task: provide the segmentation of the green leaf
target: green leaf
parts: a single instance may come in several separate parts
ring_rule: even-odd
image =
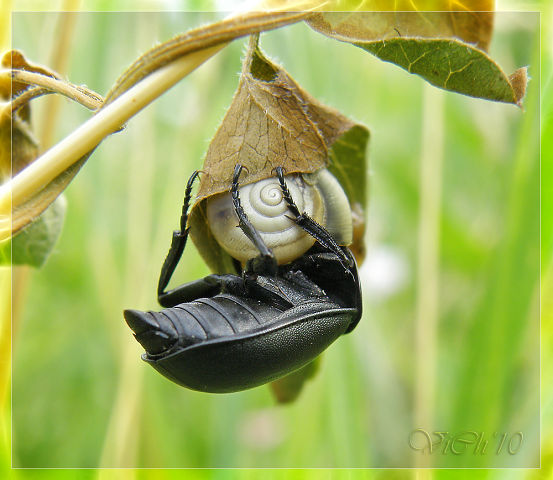
[[[396,12],[331,12],[317,13],[307,21],[311,28],[331,38],[354,44],[373,54],[382,60],[393,63],[423,78],[433,85],[443,89],[479,98],[515,104],[520,106],[525,93],[527,81],[526,68],[521,68],[508,77],[485,52],[490,42],[493,28],[492,2],[476,0],[452,6],[449,2],[436,2],[445,8],[434,8],[441,11],[402,11],[396,4]],[[421,2],[418,6],[423,10],[431,5]],[[449,11],[454,7],[459,10],[462,5],[465,11]]]
[[[512,83],[495,62],[481,50],[457,40],[447,39],[397,38],[390,40],[354,44],[373,54],[382,60],[396,64],[409,72],[420,76],[433,85],[443,89],[479,98],[520,105],[525,92],[526,78],[525,69],[520,69],[513,75],[518,79],[518,83]]]
[[[353,122],[335,110],[322,104],[309,96],[309,101],[305,103],[305,107],[313,121],[317,125],[326,141],[328,152],[328,169],[337,179],[344,189],[349,201],[352,210],[353,232],[353,242],[349,247],[353,253],[359,265],[363,262],[365,254],[364,231],[365,233],[368,175],[368,168],[367,147],[369,139],[369,130],[364,126]]]
[[[321,355],[306,365],[286,376],[274,381],[270,384],[273,395],[278,403],[291,403],[298,397],[306,381],[314,377],[314,376],[319,370],[321,359]]]
[[[366,252],[364,234],[367,221],[367,202],[368,168],[367,147],[369,139],[369,130],[362,125],[354,125],[335,141],[329,149],[329,169],[343,187],[351,205],[353,226],[353,243],[349,246],[359,266],[364,260]]]
[[[354,125],[333,143],[329,151],[329,156],[330,160],[329,169],[338,180],[344,189],[351,204],[358,203],[365,206],[367,198],[367,174],[368,170],[367,159],[367,147],[369,139],[369,130],[360,125]]]
[[[66,202],[65,197],[59,196],[56,201],[39,216],[37,220],[22,230],[9,241],[5,242],[0,248],[0,265],[10,265],[10,248],[11,250],[11,263],[14,265],[29,265],[34,267],[38,267],[42,266],[51,252],[59,237],[63,224],[66,208]]]

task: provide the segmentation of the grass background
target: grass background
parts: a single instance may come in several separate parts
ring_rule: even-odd
[[[298,25],[263,35],[260,44],[269,56],[279,61],[308,92],[371,128],[368,258],[362,270],[366,314],[354,333],[339,340],[324,356],[321,371],[292,406],[275,406],[267,387],[221,397],[187,391],[168,382],[139,359],[140,349],[122,320],[122,308],[155,308],[156,278],[178,220],[184,183],[192,170],[201,166],[204,151],[236,89],[244,42],[238,40],[130,122],[126,130],[103,143],[67,191],[68,211],[62,236],[47,264],[40,271],[15,270],[13,285],[13,373],[11,402],[5,402],[3,464],[25,467],[405,467],[426,464],[406,443],[413,428],[484,432],[495,443],[494,434],[524,432],[523,448],[515,455],[431,455],[431,466],[526,467],[539,464],[540,86],[542,93],[542,152],[547,152],[551,141],[551,44],[540,40],[536,14],[498,14],[491,54],[507,72],[528,64],[532,78],[523,113],[513,107],[442,92],[352,46],[337,43]],[[18,13],[13,16],[13,46],[22,49],[31,60],[51,65],[66,53],[68,78],[103,93],[134,58],[156,42],[215,18],[213,14],[79,14],[72,28],[54,13]],[[551,330],[551,218],[544,214],[541,225],[542,355],[543,468],[551,472],[552,459],[550,366]],[[52,132],[45,130],[56,106],[37,100],[34,118],[38,134],[49,143],[60,139],[88,117],[87,113],[63,100]],[[88,477],[171,478],[181,471],[20,471],[12,471],[13,477]],[[465,477],[466,471],[404,471],[323,473],[338,478]],[[175,280],[181,282],[207,274],[206,268],[190,244]],[[187,471],[188,476],[226,478],[256,476],[256,471]],[[539,477],[542,471],[478,471],[470,471],[475,477]],[[542,196],[550,193],[550,164],[542,162]],[[321,477],[322,472],[303,470],[293,472],[297,478]],[[70,40],[60,51],[56,43],[67,27]],[[176,8],[199,8],[203,5],[178,4]],[[288,472],[264,472],[270,479]],[[542,216],[550,204],[543,198]],[[100,2],[90,9],[107,8]]]

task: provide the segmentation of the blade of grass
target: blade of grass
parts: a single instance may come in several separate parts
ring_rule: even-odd
[[[436,375],[436,345],[439,297],[439,251],[439,232],[441,203],[443,148],[444,136],[443,93],[425,84],[423,90],[422,142],[420,164],[420,195],[417,258],[417,284],[415,338],[415,380],[414,427],[432,431]],[[430,467],[430,456],[416,455],[416,463],[417,467]]]
[[[75,27],[78,17],[78,13],[68,13],[77,11],[81,4],[81,0],[65,0],[62,9],[64,13],[59,15],[57,31],[59,34],[56,38],[49,65],[55,72],[66,72],[73,45],[73,38],[75,31]],[[57,119],[60,112],[61,100],[58,96],[54,96],[48,100],[49,104],[47,109],[44,110],[42,120],[36,124],[42,126],[42,130],[39,134],[40,142],[43,148],[52,143],[54,130],[54,125],[56,125],[56,121],[51,119]]]
[[[152,212],[152,181],[155,171],[155,164],[152,160],[156,154],[154,147],[156,130],[152,126],[154,122],[154,109],[148,109],[137,121],[137,125],[129,133],[135,137],[127,160],[129,174],[126,185],[127,211],[127,227],[126,266],[123,299],[131,305],[147,305],[147,299],[150,295],[148,282],[142,278],[152,278],[153,263],[145,253],[151,250]],[[115,333],[119,341],[119,378],[116,395],[103,447],[100,465],[104,467],[133,467],[140,466],[140,460],[136,457],[139,448],[141,427],[140,422],[143,395],[142,390],[143,381],[141,364],[138,360],[137,347],[129,336],[123,321]],[[136,30],[137,34],[147,29],[155,32],[160,29],[155,20],[159,17],[140,17]],[[96,278],[101,281],[105,274],[101,274]],[[114,306],[115,312],[121,309]],[[139,38],[134,41],[138,44]]]

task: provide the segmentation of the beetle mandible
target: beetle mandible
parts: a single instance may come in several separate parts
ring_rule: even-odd
[[[165,308],[160,312],[124,310],[125,320],[146,352],[142,358],[162,374],[179,385],[195,390],[216,393],[234,392],[258,386],[284,376],[302,367],[314,359],[341,335],[352,331],[360,320],[362,311],[360,284],[355,259],[347,247],[339,245],[331,233],[296,205],[281,166],[275,169],[281,196],[286,205],[286,217],[316,241],[306,252],[286,263],[279,262],[245,212],[240,199],[239,178],[243,167],[236,164],[230,189],[232,207],[238,219],[238,226],[254,247],[257,254],[249,258],[236,274],[213,274],[166,291],[167,286],[184,250],[189,233],[188,212],[193,184],[199,173],[194,172],[187,183],[179,230],[174,232],[170,249],[162,267],[158,285],[158,301]]]

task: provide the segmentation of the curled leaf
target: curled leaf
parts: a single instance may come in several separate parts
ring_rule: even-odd
[[[203,258],[212,271],[222,273],[235,271],[232,260],[216,241],[207,222],[205,200],[210,196],[229,191],[235,165],[240,164],[246,168],[247,174],[242,181],[243,185],[274,176],[275,167],[282,166],[289,173],[310,173],[327,167],[336,177],[343,187],[351,205],[359,212],[357,232],[362,231],[364,224],[363,210],[366,199],[366,148],[369,134],[367,128],[350,120],[336,110],[324,105],[303,90],[288,74],[283,68],[268,60],[258,48],[257,39],[253,38],[245,60],[238,88],[227,112],[208,149],[204,163],[198,195],[190,215],[190,235]],[[356,237],[359,243],[352,248],[358,252],[364,252],[362,233]]]
[[[38,157],[39,148],[31,130],[30,100],[46,93],[60,93],[71,98],[88,107],[94,109],[98,107],[102,101],[101,97],[84,87],[73,85],[62,79],[60,75],[42,66],[34,64],[27,60],[20,51],[12,50],[2,57],[1,66],[10,70],[3,70],[0,76],[0,95],[3,99],[12,101],[4,103],[0,115],[0,180],[4,183],[31,164]],[[13,204],[11,228],[11,234],[15,235],[32,222],[37,221],[42,212],[54,201],[69,182],[71,174],[75,173],[85,161],[80,161],[40,190],[27,197],[22,204]],[[18,238],[26,238],[30,238],[28,234]]]
[[[20,50],[11,50],[3,55],[1,62],[1,67],[13,70],[19,70],[36,73],[40,74],[44,76],[56,79],[61,80],[60,75],[46,67],[29,62]],[[4,98],[10,98],[10,91],[13,98],[29,87],[28,83],[16,81],[11,81],[9,77],[0,77],[0,95]]]
[[[32,162],[39,154],[38,144],[32,132],[30,120],[30,106],[26,105],[13,114],[5,101],[0,109],[0,184],[6,181],[13,175],[20,171]],[[30,64],[19,51],[14,50],[3,55],[0,63],[2,67],[10,68],[14,65],[24,70],[31,71],[38,71],[46,75],[54,74],[43,67]],[[18,82],[12,82],[10,76],[4,75],[0,77],[0,99],[7,101],[17,96],[29,86]]]
[[[303,20],[309,14],[299,11],[281,11],[274,12],[266,11],[248,12],[221,20],[212,24],[196,28],[177,36],[154,47],[141,56],[127,68],[114,84],[105,98],[106,104],[112,101],[146,76],[177,59],[191,53],[226,43],[241,37],[259,32],[273,29]]]
[[[321,132],[304,106],[307,99],[305,94],[295,82],[284,70],[265,59],[256,45],[247,57],[237,90],[230,106],[208,149],[202,169],[203,173],[197,200],[228,190],[235,165],[242,164],[248,173],[244,183],[252,183],[271,176],[277,166],[283,166],[287,173],[302,172],[313,172],[326,166],[328,152],[326,144]]]

